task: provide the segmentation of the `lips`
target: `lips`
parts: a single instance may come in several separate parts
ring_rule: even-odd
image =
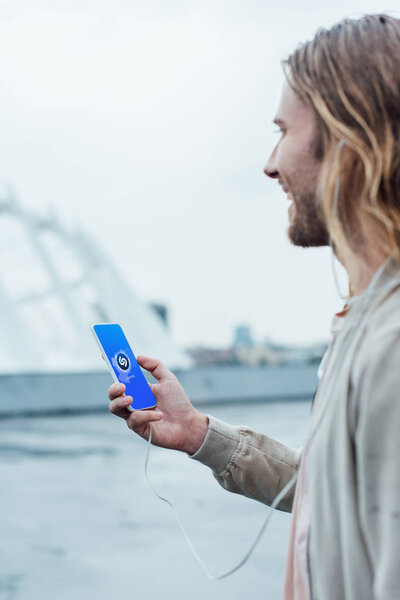
[[[289,218],[291,219],[295,210],[295,206],[294,199],[289,189],[289,188],[284,185],[280,184],[283,190],[287,196],[287,198],[290,202],[288,209]]]
[[[288,187],[284,185],[280,182],[280,184],[283,190],[288,196],[292,201],[293,197]]]

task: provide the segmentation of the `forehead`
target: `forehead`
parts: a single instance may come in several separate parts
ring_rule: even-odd
[[[311,106],[305,104],[293,90],[285,78],[282,85],[281,93],[276,114],[274,121],[280,121],[292,125],[310,123],[314,121],[314,114]]]

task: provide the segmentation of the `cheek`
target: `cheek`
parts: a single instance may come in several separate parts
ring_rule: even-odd
[[[281,141],[277,150],[276,161],[278,171],[280,172],[284,181],[286,181],[292,192],[300,191],[304,189],[314,189],[316,182],[320,166],[312,155],[310,143],[306,140],[287,135]]]
[[[289,138],[283,138],[280,143],[277,151],[276,160],[278,170],[282,175],[283,179],[289,183],[291,178],[293,174],[297,169],[298,163],[298,157],[296,160],[296,154],[295,149]]]

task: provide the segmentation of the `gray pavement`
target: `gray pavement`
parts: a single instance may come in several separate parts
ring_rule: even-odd
[[[277,600],[282,597],[284,566],[290,526],[290,515],[276,511],[259,545],[247,563],[236,573],[221,581],[209,581],[189,550],[169,506],[156,497],[145,479],[144,463],[147,446],[145,441],[134,435],[121,420],[108,413],[105,407],[104,412],[94,415],[37,417],[0,420],[0,600],[7,600],[129,600],[139,598],[185,600],[257,598]],[[209,469],[180,453],[152,447],[149,466],[149,476],[158,493],[174,502],[192,542],[212,573],[218,574],[230,569],[240,561],[252,543],[264,520],[268,508],[260,503],[227,492],[218,485]],[[299,401],[248,405],[242,402],[202,410],[233,424],[245,424],[294,446],[303,445],[310,411],[310,402]]]

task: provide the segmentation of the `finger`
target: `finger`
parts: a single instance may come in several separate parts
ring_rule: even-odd
[[[130,429],[136,429],[148,423],[155,421],[160,420],[163,416],[161,412],[154,410],[148,410],[142,411],[138,410],[138,411],[131,412],[127,420],[127,424]]]
[[[127,419],[131,414],[127,407],[131,404],[133,400],[131,396],[119,396],[110,402],[109,407],[110,412],[115,415],[122,418]]]
[[[118,397],[122,395],[126,388],[125,384],[119,383],[115,383],[109,387],[108,396],[111,401]]]
[[[147,357],[147,356],[140,355],[136,357],[139,364],[141,366],[146,370],[150,372],[158,381],[161,381],[169,378],[173,375],[162,361],[156,358]]]

